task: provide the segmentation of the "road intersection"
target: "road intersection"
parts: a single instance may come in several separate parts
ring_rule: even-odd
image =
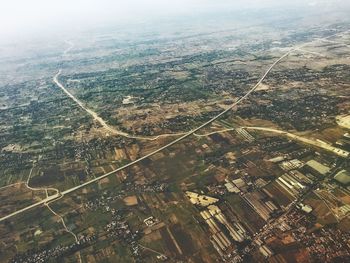
[[[133,161],[110,172],[95,178],[84,183],[74,187],[55,194],[48,197],[38,202],[14,212],[4,217],[0,218],[0,222],[4,221],[15,216],[37,207],[51,203],[63,197],[64,196],[83,188],[116,173],[134,165],[166,149],[189,137],[198,131],[207,126],[227,113],[248,97],[252,93],[256,90],[274,67],[282,60],[296,49],[292,48],[285,53],[274,62],[267,70],[259,80],[245,95],[241,97],[237,100],[231,105],[220,113],[201,125],[196,128],[189,131],[180,137],[142,157]],[[60,70],[54,77],[55,83],[72,99],[82,108],[86,111],[102,124],[104,122],[108,128],[109,126],[97,114],[87,108],[77,99],[68,91],[65,88],[58,80],[58,77],[61,72]]]
[[[254,92],[261,84],[274,67],[291,53],[295,51],[302,51],[302,47],[307,44],[304,44],[290,49],[277,59],[274,62],[266,71],[256,84],[241,97],[220,113],[201,125],[185,133],[173,134],[176,135],[182,135],[165,145],[135,160],[112,171],[76,186],[58,193],[52,195],[38,202],[16,211],[10,214],[0,218],[0,222],[1,222],[39,206],[54,202],[69,194],[101,180],[109,176],[132,166],[168,148],[189,137],[205,127],[209,125],[230,111]],[[157,136],[152,138],[148,137],[141,137],[133,136],[123,132],[118,131],[111,127],[100,117],[93,111],[87,107],[64,87],[59,81],[58,78],[62,71],[61,70],[53,77],[54,82],[76,103],[84,110],[88,113],[105,128],[113,134],[124,136],[129,138],[154,140],[164,135]],[[303,142],[308,143],[334,152],[338,149],[330,149],[320,142],[316,142],[299,136],[281,131],[278,132]],[[330,38],[328,37],[324,39]],[[346,157],[348,156],[341,156]]]

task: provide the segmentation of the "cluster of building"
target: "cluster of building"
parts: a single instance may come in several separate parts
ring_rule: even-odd
[[[272,137],[267,139],[265,143],[258,145],[263,152],[270,154],[270,159],[263,160],[271,167],[277,167],[272,169],[274,173],[260,177],[250,176],[251,163],[249,157],[242,158],[235,156],[235,164],[236,170],[234,174],[228,174],[229,169],[218,169],[220,176],[216,176],[216,181],[207,186],[207,194],[199,194],[191,192],[185,192],[191,202],[199,208],[199,212],[210,232],[212,244],[222,258],[228,261],[227,255],[231,255],[230,262],[239,262],[248,258],[252,255],[260,254],[262,258],[268,258],[273,262],[285,262],[273,240],[281,238],[283,244],[304,244],[310,256],[316,262],[329,262],[336,257],[347,257],[350,244],[346,239],[348,234],[331,239],[325,238],[321,232],[326,232],[330,235],[335,234],[340,230],[336,227],[332,228],[326,226],[324,231],[314,229],[315,223],[315,214],[320,212],[317,205],[326,202],[325,207],[331,209],[329,213],[333,214],[340,220],[350,213],[350,204],[347,205],[345,201],[336,201],[335,197],[331,200],[333,195],[315,202],[306,198],[328,185],[333,187],[330,191],[340,192],[336,189],[340,185],[344,187],[343,195],[350,183],[350,175],[346,165],[339,169],[338,165],[341,155],[337,154],[333,156],[315,152],[311,149],[301,147],[293,141]],[[221,197],[226,198],[232,195],[239,195],[241,199],[266,222],[256,233],[250,229],[251,239],[240,222],[234,222],[230,214],[225,215],[226,211],[220,203]],[[254,150],[254,146],[242,152],[243,156],[249,155]],[[241,247],[236,245],[242,242],[249,245]],[[304,224],[296,227],[291,221]],[[231,261],[238,250],[238,256],[235,260]],[[231,209],[235,212],[235,205]],[[246,215],[241,212],[240,217]],[[315,239],[315,244],[310,243]],[[233,200],[239,200],[236,196]],[[334,202],[333,206],[328,202]]]
[[[350,233],[342,230],[335,226],[326,226],[311,232],[310,230],[310,218],[303,213],[296,210],[290,213],[284,221],[288,228],[283,230],[286,232],[290,232],[293,238],[291,242],[296,242],[301,243],[308,252],[310,258],[312,258],[313,262],[334,262],[337,257],[340,262],[345,262],[344,259],[350,257]]]
[[[117,210],[117,209],[111,207],[111,203],[116,200],[121,198],[124,195],[120,195],[108,196],[102,195],[102,197],[91,200],[84,204],[84,207],[92,210],[96,210],[102,208],[107,212],[111,214],[113,219],[110,223],[106,224],[104,228],[109,238],[116,239],[121,242],[125,243],[131,251],[136,261],[140,258],[141,250],[138,244],[138,241],[140,237],[140,232],[138,231],[133,232],[130,227],[128,223],[125,219],[125,210],[121,209]]]
[[[106,196],[102,195],[101,197],[95,198],[92,200],[90,200],[83,204],[84,208],[91,210],[95,210],[94,211],[101,208],[101,207],[105,209],[104,210],[108,212],[111,211],[113,214],[116,210],[110,207],[112,206],[110,205],[112,202],[121,198],[124,196],[121,192],[120,194],[111,196]]]
[[[124,220],[113,220],[105,226],[105,229],[108,234],[108,236],[119,240],[131,246],[133,255],[138,255],[140,251],[139,252],[139,248],[136,245],[139,238],[139,233],[138,231],[134,232],[131,230],[129,224]],[[136,249],[133,248],[135,247]]]
[[[238,135],[246,141],[249,142],[253,142],[255,139],[246,129],[240,128],[236,128],[235,131]]]
[[[254,104],[244,108],[239,109],[238,112],[239,116],[245,119],[255,118],[269,120],[289,129],[293,126],[296,130],[303,131],[313,129],[322,128],[326,125],[333,125],[334,121],[332,117],[337,109],[338,98],[325,95],[313,94],[302,99],[298,100],[299,95],[296,95],[294,99],[287,98],[283,99],[279,98],[271,98],[271,93],[264,94],[260,94],[260,99],[269,101],[269,103],[259,104]],[[296,75],[294,71],[289,77],[293,79]],[[284,74],[288,73],[283,71],[283,78],[285,78]],[[301,79],[301,76],[306,77],[302,74],[297,79]],[[312,74],[316,74],[314,71]]]
[[[227,188],[228,192],[232,193],[236,193],[236,194],[241,192],[245,192],[247,189],[247,184],[242,178],[237,178],[239,179],[230,180],[228,179],[224,180],[226,181],[225,186]]]
[[[317,260],[329,262],[336,258],[349,259],[350,255],[350,237],[349,233],[344,232],[334,228],[322,228],[319,232],[308,235],[304,235],[300,237],[301,242],[309,245],[307,249],[313,258]]]
[[[348,190],[350,190],[350,186],[349,188],[350,182],[350,172],[344,169],[343,169],[337,173],[334,177],[335,181],[336,181],[342,185],[345,186],[347,186]]]
[[[296,170],[294,170],[284,174],[276,179],[277,184],[280,186],[293,197],[296,198],[308,189],[306,184],[303,183],[307,181],[310,185],[314,182],[300,172]]]
[[[283,170],[287,171],[295,169],[297,169],[303,166],[303,164],[300,160],[296,159],[291,159],[293,160],[288,160],[280,162],[279,165]],[[273,159],[274,162],[278,162],[278,157]]]
[[[213,109],[212,111],[204,112],[200,114],[192,115],[178,115],[174,117],[168,118],[161,122],[147,122],[143,123],[138,132],[138,134],[145,136],[154,136],[158,130],[164,131],[181,132],[188,129],[188,128],[196,124],[194,123],[201,123],[208,120],[221,112]],[[138,121],[141,116],[132,116],[128,120]],[[133,132],[131,129],[126,132]],[[146,114],[142,117],[146,119]]]
[[[307,192],[317,181],[327,175],[332,169],[319,161],[312,159],[305,163],[297,159],[290,160],[286,160],[282,161],[284,158],[274,158],[272,161],[279,165],[285,172],[280,176],[275,179],[271,184],[274,188],[278,190],[281,195],[285,195],[289,198],[290,202],[295,201],[303,194]],[[272,193],[271,188],[264,188],[263,190],[269,197],[273,198],[274,194]],[[286,204],[283,205],[285,209]]]
[[[152,216],[149,217],[145,219],[144,220],[145,225],[148,227],[150,227],[160,222],[159,221],[157,218],[156,218]]]
[[[240,222],[236,221],[229,220],[217,204],[221,200],[209,196],[187,191],[186,194],[192,204],[193,204],[200,208],[200,214],[202,218],[207,225],[209,229],[210,233],[210,240],[214,247],[217,251],[224,261],[239,262],[243,259],[236,253],[236,249],[235,245],[244,241],[250,238],[247,231]]]
[[[125,184],[125,188],[127,192],[146,193],[161,193],[167,191],[169,186],[168,184],[164,182],[160,182],[156,181],[157,182],[142,184],[136,184],[132,182],[126,182]]]
[[[343,134],[343,136],[336,141],[336,146],[346,151],[350,152],[350,133],[348,132],[347,132]],[[343,122],[339,125],[342,126],[347,129],[350,129],[350,115],[349,115],[345,118],[344,122]]]
[[[142,250],[138,244],[138,240],[140,239],[140,231],[137,230],[133,232],[128,223],[124,218],[121,213],[115,213],[113,216],[113,220],[109,223],[104,228],[107,233],[107,236],[113,239],[116,239],[121,242],[127,245],[135,259],[137,262],[140,258],[141,252]]]
[[[278,206],[264,193],[260,191],[253,191],[255,192],[246,193],[243,197],[252,208],[257,212],[260,217],[266,221],[270,219],[272,215],[278,213],[280,210]]]
[[[90,236],[80,236],[79,241],[66,246],[60,245],[50,249],[46,249],[39,251],[29,251],[23,254],[17,255],[13,258],[12,263],[43,263],[48,262],[51,260],[55,260],[59,261],[67,255],[70,255],[95,242],[97,236],[94,235]]]

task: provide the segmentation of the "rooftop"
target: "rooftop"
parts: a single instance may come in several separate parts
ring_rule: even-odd
[[[319,173],[323,175],[327,174],[330,170],[330,168],[314,160],[311,160],[307,162],[306,165],[310,167]]]
[[[342,184],[346,185],[350,183],[350,173],[346,170],[342,170],[336,174],[334,178],[336,181]]]

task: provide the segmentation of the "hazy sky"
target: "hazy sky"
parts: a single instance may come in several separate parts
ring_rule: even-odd
[[[69,28],[74,29],[106,24],[112,21],[116,22],[121,21],[140,21],[154,17],[192,14],[219,9],[227,8],[239,10],[250,7],[259,8],[263,7],[267,8],[276,5],[290,5],[290,3],[311,6],[316,6],[322,3],[350,2],[350,0],[242,0],[0,0],[0,38],[14,38],[29,34],[38,34],[56,30],[59,28]]]

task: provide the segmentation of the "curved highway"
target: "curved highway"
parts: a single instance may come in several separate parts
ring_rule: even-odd
[[[307,144],[323,149],[344,158],[346,158],[350,156],[349,152],[339,148],[332,146],[332,145],[325,142],[320,141],[320,140],[302,137],[298,135],[288,132],[271,128],[263,127],[251,127],[247,126],[249,127],[241,127],[245,129],[264,131],[265,132],[270,132],[280,134],[290,138],[293,140],[296,140],[301,142]]]
[[[179,136],[180,135],[186,134],[186,132],[182,133],[167,134],[163,134],[152,137],[148,137],[132,135],[129,134],[118,130],[114,128],[107,124],[105,120],[101,118],[98,114],[89,108],[85,106],[83,102],[82,102],[71,93],[67,90],[61,82],[59,82],[58,78],[61,73],[61,68],[56,75],[53,78],[54,83],[70,98],[81,108],[94,118],[94,120],[101,124],[103,128],[112,134],[117,135],[119,135],[128,138],[134,139],[149,140],[151,141],[156,140],[161,137]]]
[[[277,64],[291,53],[296,48],[293,48],[284,54],[273,63],[267,70],[257,83],[243,96],[236,101],[230,106],[214,117],[196,128],[186,133],[180,137],[163,146],[152,152],[117,169],[74,187],[48,197],[42,200],[27,207],[23,208],[4,217],[0,218],[0,222],[15,216],[29,210],[47,203],[49,202],[51,203],[59,199],[63,196],[71,193],[87,186],[103,179],[119,171],[123,170],[140,162],[168,148],[192,135],[203,128],[207,126],[224,115],[248,97],[252,93],[256,90],[259,85],[260,85],[270,72]],[[58,82],[57,78],[60,73],[60,71],[54,78],[57,85],[70,97],[81,107],[86,111],[90,113],[94,118],[105,123],[98,115],[94,116],[95,113],[87,108],[78,100],[71,94],[66,90],[62,84]]]

